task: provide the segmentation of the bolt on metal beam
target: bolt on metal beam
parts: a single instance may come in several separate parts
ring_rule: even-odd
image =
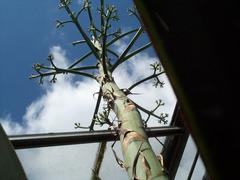
[[[93,131],[71,132],[51,133],[39,134],[17,135],[8,136],[15,149],[35,148],[52,146],[67,145],[79,144],[90,143],[95,143],[105,141],[110,141],[119,140],[119,138],[116,132],[117,131],[109,130],[102,130],[100,131]],[[165,136],[182,134],[184,131],[184,129],[179,127],[154,127],[150,128],[146,128],[146,132],[149,138],[150,137]]]

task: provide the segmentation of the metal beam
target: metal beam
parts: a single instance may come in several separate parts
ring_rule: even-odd
[[[232,164],[239,164],[239,158],[236,158],[240,153],[239,128],[236,124],[238,118],[239,106],[234,106],[239,92],[237,85],[239,81],[239,67],[234,59],[240,59],[239,47],[240,37],[239,29],[240,15],[239,7],[236,0],[230,0],[223,3],[219,1],[200,0],[173,0],[169,1],[163,0],[134,0],[135,4],[140,15],[145,28],[159,57],[174,90],[176,96],[184,114],[184,120],[198,148],[207,171],[210,178],[222,180],[239,178],[239,167]],[[223,142],[227,142],[227,146],[223,149]],[[223,154],[227,155],[227,158],[223,158]]]
[[[189,134],[185,128],[183,121],[183,116],[181,113],[180,105],[176,104],[172,120],[170,126],[174,126],[181,127],[186,130],[180,135],[178,136],[168,136],[165,141],[164,144],[164,148],[162,154],[163,155],[165,168],[167,169],[169,175],[169,179],[175,179],[175,176],[179,167],[180,162],[182,158],[183,153],[186,146],[187,141],[189,136]]]
[[[114,131],[107,130],[103,130],[101,131],[94,131],[72,132],[50,133],[43,134],[39,134],[19,135],[9,136],[9,139],[12,143],[15,149],[33,148],[44,147],[52,146],[67,145],[75,144],[92,143],[100,142],[105,141],[112,141],[117,140],[119,139],[116,132]],[[146,132],[148,136],[148,137],[165,136],[182,134],[184,131],[184,129],[179,127],[155,127],[151,128],[146,128]]]
[[[12,143],[15,149],[34,148],[52,146],[67,145],[76,144],[93,143],[105,141],[112,141],[117,140],[119,139],[116,132],[114,131],[105,130],[101,131],[93,131],[71,132],[53,133],[39,134],[35,134],[19,135],[9,136],[9,139]],[[148,137],[163,136],[176,135],[184,133],[184,129],[179,127],[154,127],[152,128],[146,128],[146,130]]]
[[[187,180],[191,180],[192,176],[196,166],[197,160],[198,162],[199,152],[197,151],[194,158],[191,168],[189,172],[189,174]]]

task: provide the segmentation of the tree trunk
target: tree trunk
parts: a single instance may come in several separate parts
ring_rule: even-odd
[[[142,180],[155,179],[164,180],[168,179],[166,175],[160,162],[153,151],[149,143],[148,138],[145,132],[141,116],[135,105],[133,103],[126,95],[116,84],[112,78],[102,78],[102,81],[100,81],[102,85],[103,98],[107,101],[110,107],[115,113],[118,119],[119,123],[119,133],[122,150],[123,155],[124,159],[124,166],[128,173],[129,179],[138,179]]]

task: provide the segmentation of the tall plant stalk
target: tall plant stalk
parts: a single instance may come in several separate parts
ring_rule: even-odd
[[[119,132],[120,139],[124,161],[123,166],[128,172],[129,179],[159,179],[163,180],[167,179],[167,177],[160,162],[153,151],[149,142],[146,134],[144,129],[144,125],[140,114],[138,110],[134,104],[126,95],[116,84],[111,76],[107,78],[101,78],[100,83],[103,92],[103,96],[106,101],[108,101],[109,105],[116,115],[118,119],[119,128],[118,132]],[[101,77],[106,77],[106,74],[99,67]]]
[[[114,128],[119,134],[124,161],[120,163],[122,167],[126,169],[129,179],[137,179],[144,180],[155,179],[164,180],[168,179],[163,167],[160,161],[155,154],[152,149],[145,131],[145,124],[137,107],[138,107],[149,116],[155,116],[161,121],[165,122],[164,117],[155,115],[154,111],[162,104],[158,104],[157,108],[151,111],[146,110],[129,99],[127,95],[129,94],[131,89],[144,82],[151,79],[155,79],[156,83],[155,85],[161,84],[161,81],[157,77],[163,73],[159,65],[152,65],[154,70],[153,74],[134,84],[128,89],[120,89],[113,78],[112,73],[118,66],[140,52],[151,46],[150,42],[137,49],[132,51],[133,46],[141,35],[143,31],[142,27],[123,33],[119,30],[108,34],[111,27],[109,22],[118,20],[117,11],[115,7],[111,5],[105,5],[104,0],[100,0],[100,6],[98,9],[100,16],[100,28],[97,28],[94,21],[91,10],[92,10],[91,2],[87,0],[83,1],[82,8],[76,13],[71,10],[71,0],[60,0],[60,8],[65,9],[70,19],[66,21],[57,21],[57,27],[60,27],[67,23],[73,23],[81,35],[83,39],[72,43],[75,45],[85,43],[89,47],[90,51],[65,69],[58,68],[54,63],[54,57],[49,56],[50,66],[45,66],[41,64],[35,64],[34,68],[37,73],[36,75],[32,75],[31,78],[35,78],[39,77],[42,83],[44,76],[52,76],[52,82],[56,82],[56,75],[60,74],[69,73],[81,75],[95,80],[99,83],[100,89],[98,95],[98,100],[95,108],[93,117],[88,129],[93,130],[96,124],[108,124],[110,128]],[[112,50],[109,47],[118,40],[128,35],[135,33],[131,40],[124,50],[120,55]],[[79,16],[85,11],[89,18],[90,34],[86,33],[78,20]],[[90,66],[75,67],[81,62],[91,55],[94,55],[97,64]],[[100,166],[105,148],[105,143],[104,148],[100,148],[98,153],[100,157],[95,159],[96,173],[93,177],[98,177]],[[105,111],[99,115],[98,110],[102,98],[107,103],[107,107],[103,110]],[[116,125],[107,118],[110,111],[114,112],[118,120]],[[112,64],[110,63],[109,54],[110,53],[115,56],[117,60]],[[88,71],[93,70],[97,71],[97,76],[93,75]],[[137,13],[131,10],[132,14],[137,15]],[[81,128],[80,124],[76,123],[75,125]]]

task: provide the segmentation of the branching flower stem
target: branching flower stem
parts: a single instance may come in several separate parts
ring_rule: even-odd
[[[119,59],[120,62],[122,58],[123,60],[123,57],[127,56],[126,55],[129,51],[133,45],[136,41],[143,31],[143,29],[144,28],[140,27],[130,42],[126,48],[120,56]]]
[[[88,46],[92,51],[96,58],[99,59],[99,55],[97,51],[94,46],[85,32],[82,28],[78,20],[72,12],[68,5],[64,0],[61,0],[61,1],[64,5],[64,7],[69,16],[72,20],[73,22],[76,26],[78,30],[86,42]]]
[[[102,90],[100,87],[98,94],[97,102],[95,108],[94,113],[92,119],[92,121],[89,127],[90,131],[93,131],[94,129],[95,122],[95,118],[99,110],[100,102],[101,104],[102,94]]]
[[[102,50],[101,57],[103,68],[104,74],[107,75],[108,73],[107,69],[106,54],[106,45],[107,37],[106,35],[108,23],[108,17],[105,24],[105,22],[102,13],[101,15],[101,19],[102,35]],[[101,0],[101,12],[104,12],[104,0]]]
[[[95,65],[91,66],[86,66],[74,68],[68,68],[75,71],[89,70],[97,69],[97,66]]]
[[[106,47],[107,45],[107,47],[113,44],[120,39],[121,39],[126,36],[133,33],[138,31],[139,29],[140,28],[135,28],[137,29],[134,29],[124,33],[113,39],[108,43],[107,43]]]
[[[38,72],[40,73],[36,75],[32,75],[31,74],[30,79],[41,77],[42,78],[48,76],[60,74],[66,74],[68,73],[80,75],[91,78],[95,80],[96,80],[96,77],[91,74],[83,72],[73,70],[69,69],[64,69],[56,68],[58,69],[54,69],[54,71],[42,73],[43,72]]]
[[[159,76],[160,75],[166,72],[163,71],[162,72],[155,74],[155,73],[137,82],[132,85],[127,89],[130,90],[131,90],[142,83],[143,83],[149,80]]]
[[[87,53],[77,60],[71,65],[67,68],[70,69],[74,67],[76,65],[80,63],[93,53],[92,51],[91,51]]]
[[[167,122],[168,121],[161,118],[161,117],[156,115],[156,114],[153,113],[153,111],[150,111],[139,105],[137,103],[133,102],[136,107],[140,110],[147,114],[152,116],[158,119],[164,123],[165,125]]]
[[[119,65],[123,62],[123,60],[133,45],[136,41],[143,31],[142,27],[138,28],[138,29],[136,33],[128,45],[120,56],[117,61],[113,66],[112,69],[112,71]]]
[[[78,18],[83,11],[84,9],[85,11],[85,7],[82,7],[78,12],[76,15],[77,20]]]
[[[123,166],[126,168],[129,178],[130,179],[153,179],[166,180],[168,179],[161,164],[152,149],[145,131],[141,115],[139,111],[140,110],[152,116],[157,118],[165,123],[164,116],[161,117],[154,114],[153,111],[149,111],[130,100],[125,93],[123,89],[119,88],[113,78],[112,73],[118,66],[140,52],[151,46],[150,42],[137,49],[129,53],[131,49],[137,41],[143,31],[142,27],[120,34],[122,32],[118,31],[114,37],[107,43],[108,32],[107,32],[110,27],[110,21],[118,19],[116,8],[113,6],[106,6],[106,13],[105,10],[104,0],[100,0],[101,5],[100,9],[101,23],[100,31],[95,27],[91,11],[89,4],[89,0],[84,1],[84,6],[76,15],[70,8],[71,0],[60,0],[60,7],[65,9],[71,20],[74,23],[83,39],[83,40],[91,51],[87,53],[68,67],[65,69],[56,67],[52,60],[54,59],[50,55],[50,67],[46,67],[40,64],[37,64],[33,67],[38,74],[31,77],[32,78],[40,77],[40,81],[46,76],[53,76],[52,82],[55,82],[57,74],[65,74],[70,73],[80,75],[94,79],[99,83],[100,88],[97,101],[95,108],[93,117],[89,129],[94,131],[94,126],[97,122],[101,125],[106,124],[113,124],[108,118],[110,110],[114,112],[118,120],[118,125],[113,127],[117,130],[120,139],[124,160]],[[109,64],[109,60],[107,52],[111,52],[107,48],[118,40],[134,32],[135,34],[125,49],[120,55],[111,53],[117,57],[117,60],[112,67]],[[78,20],[78,15],[86,8],[90,24],[91,38],[84,30]],[[96,65],[79,67],[74,67],[92,54],[96,57]],[[95,174],[98,178],[98,174],[102,160],[104,151],[106,144],[102,143],[99,147],[103,147],[97,157]],[[154,70],[154,74],[142,80],[137,82],[128,89],[132,89],[142,83],[163,73],[163,71],[157,74]],[[107,104],[107,110],[102,114],[98,112],[102,96]],[[98,75],[96,76],[89,74],[87,70],[94,70],[98,69]],[[100,117],[96,117],[98,113]],[[104,121],[105,117],[108,120]]]
[[[117,58],[119,58],[118,54],[113,51],[109,49],[106,49],[106,50]]]
[[[128,35],[137,31],[139,29],[133,29],[135,30],[131,30],[125,33],[124,33],[117,37],[113,39],[109,42],[106,44],[106,48],[113,44],[114,43],[118,40]],[[76,61],[71,65],[67,68],[70,69],[76,65],[80,63],[92,54],[94,53],[91,51],[90,51],[84,55]],[[118,57],[118,55],[114,52],[110,51],[112,50],[107,49],[107,51],[111,52],[113,54]]]
[[[97,39],[96,27],[94,23],[91,11],[90,5],[87,5],[87,9],[90,25],[90,30],[93,34],[93,36]]]
[[[115,63],[111,69],[111,73],[112,72],[121,64],[127,60],[129,60],[129,59],[137,54],[142,51],[150,47],[151,45],[150,41],[149,43],[148,43],[145,45],[141,47],[127,55],[121,58],[121,59],[119,58],[116,63]]]

